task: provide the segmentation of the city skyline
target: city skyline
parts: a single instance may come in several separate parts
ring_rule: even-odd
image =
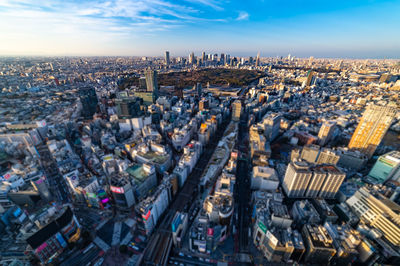
[[[262,0],[243,3],[236,1],[211,0],[151,1],[55,1],[7,0],[0,2],[0,22],[2,22],[0,50],[0,56],[21,55],[60,56],[162,56],[165,50],[170,51],[171,57],[188,55],[192,51],[198,56],[203,50],[218,53],[224,52],[240,56],[254,56],[259,52],[261,57],[293,55],[298,57],[355,58],[399,58],[400,38],[394,34],[400,19],[396,15],[400,10],[400,4],[393,1],[340,1],[320,3],[319,1],[288,1],[284,3]]]

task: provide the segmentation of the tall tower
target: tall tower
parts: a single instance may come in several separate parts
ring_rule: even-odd
[[[157,76],[157,72],[154,70],[149,69],[147,70],[146,70],[145,74],[147,89],[148,92],[153,92],[153,103],[158,97],[158,87]]]
[[[84,87],[79,89],[79,94],[80,100],[82,104],[82,116],[86,119],[91,119],[96,112],[97,108],[98,100],[96,93],[95,88],[91,87]]]
[[[256,59],[255,65],[257,68],[260,64],[260,53],[258,53]]]
[[[194,53],[193,52],[189,54],[189,64],[194,64]]]
[[[241,109],[242,108],[241,101],[239,100],[235,100],[232,105],[232,112],[233,110],[232,119],[234,121],[240,121]]]
[[[374,153],[377,147],[385,135],[391,124],[397,112],[397,107],[387,106],[370,105],[368,106],[361,119],[352,137],[348,146],[349,148],[358,150],[366,154],[370,158]]]
[[[223,53],[221,53],[220,59],[220,63],[223,65],[225,65],[225,54]]]
[[[206,56],[205,52],[202,52],[202,62],[204,63],[206,60]]]
[[[171,65],[170,64],[170,56],[169,51],[165,51],[165,61],[167,66]]]
[[[305,84],[305,86],[309,86],[313,85],[313,84],[315,80],[314,73],[315,72],[310,70],[308,73],[307,78]]]

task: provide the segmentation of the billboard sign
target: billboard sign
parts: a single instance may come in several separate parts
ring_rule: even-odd
[[[146,220],[146,222],[149,218],[151,214],[151,211],[149,210],[146,215],[142,215],[142,218]]]
[[[8,173],[4,175],[0,178],[3,180],[7,180],[11,177],[10,173]]]
[[[103,203],[103,204],[109,202],[109,198],[105,198],[100,201]]]
[[[97,198],[97,195],[95,193],[91,193],[87,192],[86,195],[90,198]]]
[[[267,231],[266,237],[276,246],[278,243],[279,242],[277,238],[269,231]]]
[[[110,186],[110,190],[115,193],[122,194],[124,193],[124,191],[123,187],[118,187]]]
[[[267,230],[266,227],[263,222],[260,221],[258,225],[259,229],[260,228],[265,234]]]
[[[56,235],[56,237],[61,246],[64,248],[68,245],[67,244],[66,242],[60,233],[58,232]]]

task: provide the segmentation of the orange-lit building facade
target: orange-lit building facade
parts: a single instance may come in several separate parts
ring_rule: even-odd
[[[374,153],[377,147],[385,135],[391,124],[397,112],[397,108],[389,106],[384,106],[370,105],[366,110],[363,115],[352,137],[348,146],[349,148],[358,150],[366,154],[370,158]]]

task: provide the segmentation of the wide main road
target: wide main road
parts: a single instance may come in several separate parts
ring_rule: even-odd
[[[158,226],[149,241],[143,254],[143,259],[142,263],[145,265],[164,265],[168,258],[172,243],[171,230],[171,223],[176,211],[183,211],[186,205],[188,206],[194,203],[196,197],[201,176],[213,154],[216,148],[218,143],[222,137],[227,126],[230,122],[230,119],[225,119],[214,135],[206,146],[196,165],[191,173],[188,177],[184,185],[175,197],[168,210],[167,209],[163,218],[159,221]]]
[[[235,198],[236,204],[238,207],[238,224],[237,224],[239,236],[239,253],[244,253],[248,252],[248,233],[250,213],[250,208],[249,203],[251,199],[251,194],[249,178],[248,147],[249,144],[248,139],[248,111],[243,111],[240,121],[239,125],[238,140],[238,148],[240,157],[237,163],[237,167],[236,178],[237,181]]]

